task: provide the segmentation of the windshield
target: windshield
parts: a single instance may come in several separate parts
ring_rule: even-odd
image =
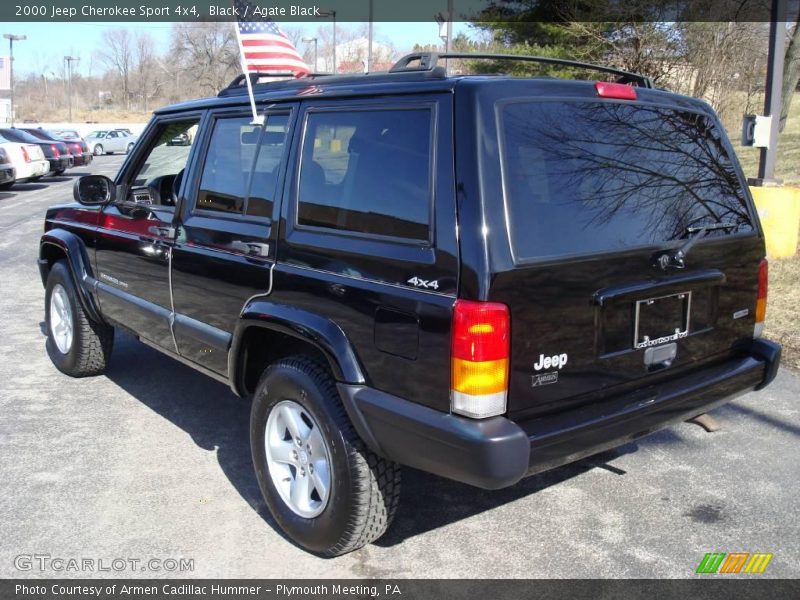
[[[715,124],[706,115],[657,106],[623,104],[616,102],[543,102],[527,101],[504,104],[499,112],[503,181],[515,259],[597,252],[655,244],[686,238],[696,228],[717,223],[733,224],[729,227],[710,230],[708,235],[725,235],[752,231],[753,227],[741,184]]]

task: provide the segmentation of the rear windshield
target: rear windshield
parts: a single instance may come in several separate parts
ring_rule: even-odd
[[[706,225],[724,224],[726,228],[709,230],[708,236],[748,232],[753,229],[745,194],[717,129],[707,115],[661,107],[605,102],[525,102],[507,103],[500,108],[500,129],[503,182],[515,259],[522,260],[549,256],[601,252],[679,240]]]

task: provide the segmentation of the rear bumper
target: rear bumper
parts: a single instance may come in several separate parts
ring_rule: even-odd
[[[61,171],[65,170],[71,166],[72,161],[71,157],[66,156],[62,156],[58,158],[48,158],[50,172],[54,172]]]
[[[16,177],[16,169],[12,166],[4,166],[0,168],[0,184],[8,183],[15,181]]]
[[[90,152],[85,152],[81,154],[77,154],[73,155],[73,166],[82,166],[91,164],[93,156]]]
[[[749,354],[679,378],[673,381],[596,405],[518,423],[503,417],[475,420],[440,412],[364,386],[339,384],[340,394],[356,430],[372,450],[394,461],[438,475],[487,489],[496,489],[512,485],[524,477],[597,453],[651,433],[668,425],[694,417],[718,406],[743,393],[764,387],[772,381],[777,373],[781,351],[780,345],[764,340],[754,340]]]

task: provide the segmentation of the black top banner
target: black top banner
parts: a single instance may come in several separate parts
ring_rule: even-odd
[[[641,580],[412,580],[408,579],[280,580],[240,580],[230,579],[208,580],[124,580],[0,580],[0,599],[74,600],[92,598],[106,600],[152,600],[156,599],[215,600],[251,599],[272,600],[347,600],[381,598],[385,600],[475,600],[479,599],[512,600],[568,598],[572,600],[654,600],[696,600],[772,598],[797,598],[800,591],[800,582],[792,580],[748,579]]]
[[[321,0],[314,2],[303,0],[248,0],[243,7],[228,0],[93,0],[24,1],[5,0],[0,5],[0,20],[7,22],[57,22],[150,21],[173,22],[218,21],[256,21],[266,19],[299,22],[333,18],[338,22],[367,22],[372,11],[372,20],[378,22],[430,22],[435,14],[447,11],[448,0]],[[773,20],[795,22],[800,8],[800,0],[781,0],[775,4],[786,14],[772,20],[773,0],[591,0],[452,0],[453,21],[532,22],[560,22],[567,21],[590,22],[672,22],[676,21],[763,22]]]

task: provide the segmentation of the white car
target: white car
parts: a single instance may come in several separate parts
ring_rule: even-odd
[[[98,130],[88,134],[84,139],[90,150],[95,156],[117,152],[121,152],[128,153],[133,147],[138,137],[119,130]]]
[[[0,148],[4,149],[16,172],[16,183],[28,181],[34,181],[45,175],[49,172],[49,162],[45,158],[40,146],[35,144],[19,143],[7,141],[5,138],[0,137]],[[0,185],[0,189],[9,189],[14,182],[8,182]]]

